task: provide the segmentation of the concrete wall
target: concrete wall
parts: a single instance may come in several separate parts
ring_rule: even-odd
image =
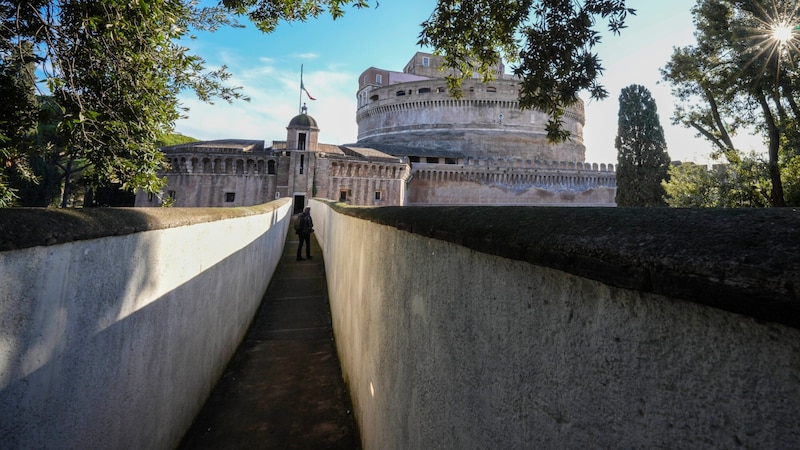
[[[346,208],[313,201],[312,208],[317,238],[323,247],[336,342],[365,449],[484,448],[796,448],[800,439],[800,298],[800,212],[789,210],[712,211],[599,208]]]
[[[255,313],[282,252],[290,215],[290,198],[250,208],[169,208],[66,210],[0,209],[0,443],[1,448],[124,448],[171,449],[177,445],[223,371]]]

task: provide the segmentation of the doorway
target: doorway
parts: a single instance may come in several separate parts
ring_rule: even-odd
[[[297,214],[303,211],[305,204],[305,195],[295,195],[294,197],[293,214]]]

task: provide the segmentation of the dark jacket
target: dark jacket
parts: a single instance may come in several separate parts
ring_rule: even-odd
[[[309,213],[301,213],[298,218],[295,227],[296,234],[309,234],[313,232],[313,221]]]

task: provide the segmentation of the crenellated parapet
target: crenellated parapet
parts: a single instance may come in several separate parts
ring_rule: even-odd
[[[407,165],[403,163],[379,163],[367,161],[363,162],[355,161],[332,161],[330,164],[330,177],[363,178],[395,179],[404,180],[408,178],[408,174]]]
[[[275,174],[279,156],[264,153],[260,155],[237,153],[214,153],[187,153],[166,155],[170,165],[167,174],[201,174],[224,175],[266,175]]]
[[[616,188],[616,175],[613,164],[605,164],[574,162],[566,162],[477,159],[469,161],[463,165],[433,164],[415,163],[412,168],[412,178],[430,183],[440,184],[449,183],[474,183],[485,186],[497,188],[510,192],[522,192],[535,188],[558,192],[563,191],[579,192],[600,188]]]
[[[614,164],[594,163],[575,161],[524,160],[517,158],[470,158],[465,161],[465,166],[472,166],[502,169],[526,168],[541,169],[589,171],[598,172],[610,172],[615,173]]]

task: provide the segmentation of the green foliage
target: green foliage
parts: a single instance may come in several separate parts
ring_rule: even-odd
[[[21,40],[15,45],[2,46],[8,51],[0,53],[0,207],[10,206],[18,197],[18,190],[9,184],[14,180],[21,180],[25,182],[35,182],[36,178],[27,159],[35,150],[36,127],[38,119],[38,104],[35,94],[34,62],[33,45],[28,41]]]
[[[800,74],[796,69],[797,48],[795,43],[784,44],[772,37],[771,26],[785,19],[781,14],[792,12],[797,17],[796,1],[792,0],[699,0],[693,12],[695,18],[697,45],[675,49],[670,61],[662,71],[663,78],[672,84],[673,93],[679,100],[673,121],[693,128],[717,147],[716,156],[725,157],[731,165],[736,166],[736,147],[733,142],[736,132],[744,126],[752,126],[764,136],[768,149],[767,167],[770,187],[769,200],[772,206],[785,206],[787,199],[784,195],[782,165],[788,159],[783,155],[795,153],[800,141],[797,125],[800,112],[798,105]]]
[[[358,8],[368,8],[370,2],[366,0],[222,0],[222,4],[237,14],[245,15],[261,30],[265,32],[272,32],[278,25],[282,21],[290,22],[295,21],[305,21],[311,18],[316,18],[327,11],[334,20],[344,15],[344,7],[349,5]]]
[[[800,155],[790,157],[782,166],[781,174],[784,188],[784,193],[787,206],[800,206]]]
[[[37,207],[47,207],[53,205],[55,200],[60,196],[61,190],[60,178],[57,167],[44,155],[36,154],[30,156],[28,160],[32,172],[35,178],[27,178],[11,175],[9,178],[9,185],[14,187],[18,197],[15,202],[16,206]]]
[[[709,207],[716,206],[718,197],[713,175],[705,166],[692,163],[683,163],[678,165],[674,165],[669,168],[669,182],[665,181],[663,185],[665,190],[667,203],[673,207]]]
[[[670,179],[663,184],[667,195],[667,203],[674,207],[722,207],[727,208],[750,207],[763,207],[770,206],[769,193],[771,189],[767,162],[753,154],[743,156],[737,153],[735,157],[730,157],[736,162],[716,165],[710,168],[692,163],[684,163],[670,167],[669,173]]]
[[[660,124],[656,104],[649,90],[639,85],[632,85],[622,89],[619,97],[618,130],[615,142],[618,156],[616,202],[618,206],[665,206],[662,183],[668,176],[670,158],[667,152],[663,130]]]
[[[36,152],[48,155],[47,159],[60,168],[64,187],[62,206],[66,206],[72,184],[70,178],[90,165],[96,183],[121,185],[126,191],[140,188],[152,192],[158,191],[164,183],[157,175],[165,163],[157,145],[158,139],[172,130],[181,110],[177,96],[184,89],[193,90],[203,101],[245,99],[238,90],[225,84],[230,75],[223,68],[211,71],[205,69],[203,60],[178,43],[192,30],[212,30],[222,25],[236,25],[221,7],[202,8],[196,2],[165,0],[141,0],[133,2],[118,0],[42,1],[0,2],[0,54],[3,62],[2,75],[14,75],[11,66],[19,42],[31,42],[35,54],[30,59],[35,62],[47,88],[58,111],[58,126],[38,135],[51,140],[39,143]],[[29,159],[24,147],[15,142],[17,135],[2,130],[3,141],[11,144],[0,153],[4,169],[12,166],[21,167]],[[18,114],[37,115],[40,109],[32,103],[13,108]],[[8,123],[13,114],[0,109],[0,123]],[[6,179],[0,178],[0,196],[10,189]],[[34,95],[32,91],[17,89],[16,99]]]
[[[486,81],[494,76],[491,70],[501,57],[514,64],[513,73],[521,78],[520,95],[520,106],[524,108],[536,108],[551,116],[546,127],[550,141],[561,142],[569,137],[569,132],[564,129],[561,120],[567,108],[579,101],[578,92],[587,89],[592,99],[603,99],[609,94],[598,81],[603,69],[598,56],[592,49],[601,41],[597,25],[598,19],[606,20],[611,31],[618,33],[623,27],[628,14],[635,14],[635,10],[625,7],[625,0],[439,0],[431,17],[423,23],[418,44],[433,47],[444,59],[444,65],[457,73],[447,78],[451,91],[458,93],[461,81],[479,73]]]
[[[167,133],[159,138],[157,143],[158,147],[165,147],[180,144],[199,141],[198,139],[177,133]]]

